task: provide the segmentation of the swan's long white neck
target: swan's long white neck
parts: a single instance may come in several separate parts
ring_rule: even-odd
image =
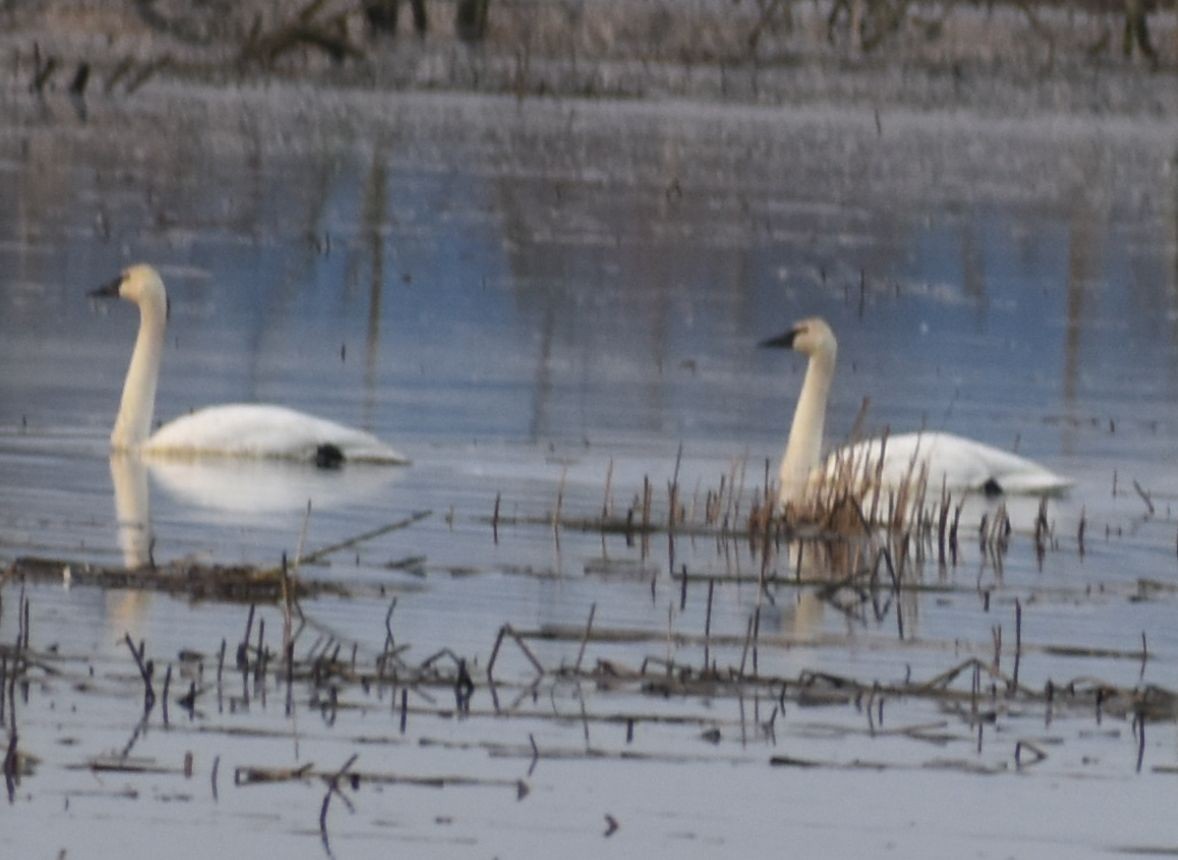
[[[820,349],[810,356],[779,473],[780,499],[782,503],[799,501],[803,498],[812,472],[820,462],[827,402],[836,363],[837,347],[832,344],[827,348]]]
[[[141,318],[138,333],[123,389],[119,410],[111,437],[112,449],[125,450],[138,447],[149,438],[154,414],[155,399],[166,326],[166,300],[153,294],[145,294],[138,303]]]

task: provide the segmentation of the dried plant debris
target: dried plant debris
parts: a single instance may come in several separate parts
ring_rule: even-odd
[[[1051,756],[1054,743],[1026,733],[1001,741],[1011,758],[981,760],[917,754],[873,760],[814,757],[800,752],[807,738],[819,740],[851,736],[911,741],[917,749],[980,748],[983,735],[1006,723],[1020,733],[1035,722],[1045,727],[1078,720],[1092,725],[1128,723],[1137,739],[1137,768],[1143,767],[1146,726],[1178,721],[1178,694],[1155,685],[1117,686],[1085,675],[1029,687],[998,667],[999,658],[970,657],[931,677],[885,680],[808,669],[789,676],[761,672],[749,655],[750,646],[765,654],[790,643],[705,633],[675,633],[675,649],[712,655],[702,660],[649,655],[636,665],[615,654],[632,654],[645,643],[662,646],[653,631],[613,629],[594,624],[592,608],[584,626],[520,630],[505,624],[488,647],[487,659],[443,649],[419,660],[409,659],[410,646],[395,634],[393,602],[386,615],[384,645],[378,654],[362,653],[357,644],[319,633],[312,622],[301,620],[281,641],[267,642],[264,623],[251,606],[236,647],[228,637],[206,655],[191,650],[181,655],[188,683],[169,691],[172,663],[161,673],[150,643],[125,637],[133,672],[112,665],[95,675],[90,657],[30,648],[27,620],[22,620],[13,644],[0,646],[0,701],[10,738],[3,768],[11,790],[36,773],[37,759],[21,749],[19,726],[30,704],[19,692],[31,685],[47,690],[64,684],[83,698],[140,683],[144,693],[139,721],[122,751],[89,757],[71,766],[87,770],[183,777],[188,767],[135,755],[136,745],[151,723],[168,724],[168,703],[180,707],[187,720],[208,726],[210,744],[218,733],[284,737],[294,726],[249,727],[250,702],[284,697],[288,715],[310,710],[330,729],[344,713],[369,711],[380,701],[390,718],[388,733],[346,734],[340,739],[357,747],[403,743],[412,730],[418,744],[473,748],[530,762],[529,775],[546,759],[567,758],[687,761],[721,758],[783,767],[876,768],[944,767],[981,772],[1037,766]],[[356,768],[359,752],[341,769],[256,763],[236,764],[232,783],[238,787],[314,779],[328,786],[323,809],[345,788],[368,782],[437,788],[477,787],[509,789],[522,798],[528,791],[526,780],[451,773],[407,773]],[[572,727],[586,742],[559,747],[548,741],[514,745],[481,737],[477,728],[464,740],[431,740],[418,728],[453,719]],[[704,744],[670,752],[630,747],[648,725],[691,734]],[[560,642],[576,647],[576,658],[541,659],[538,654],[565,651],[534,645]],[[626,738],[621,750],[594,740],[612,728]],[[524,660],[513,660],[510,675],[502,668],[508,642]],[[21,595],[18,619],[28,619],[28,598]],[[1107,652],[1095,650],[1072,658],[1107,658]],[[790,737],[788,749],[780,749],[778,735]],[[593,690],[569,700],[568,690]],[[575,711],[557,701],[579,701]]]

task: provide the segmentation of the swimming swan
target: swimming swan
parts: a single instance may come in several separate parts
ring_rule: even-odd
[[[1031,461],[978,442],[947,433],[923,432],[895,435],[856,444],[836,452],[826,461],[827,474],[832,474],[838,461],[854,463],[856,474],[875,476],[882,445],[884,450],[880,482],[884,487],[900,487],[927,467],[927,486],[937,493],[944,484],[949,490],[1040,494],[1056,493],[1070,486],[1070,481]],[[837,340],[827,323],[818,317],[800,321],[784,334],[760,342],[761,347],[792,349],[810,357],[779,473],[779,503],[802,501],[820,464],[826,407],[837,357]]]
[[[321,466],[337,466],[341,460],[403,465],[409,461],[372,434],[290,409],[273,405],[237,404],[208,407],[176,419],[150,435],[166,324],[168,301],[164,285],[156,269],[143,264],[128,267],[119,277],[89,294],[94,297],[120,298],[138,305],[142,319],[124,385],[119,410],[111,436],[112,451],[135,451],[149,456],[187,458],[213,456],[252,458],[273,458],[311,462]]]

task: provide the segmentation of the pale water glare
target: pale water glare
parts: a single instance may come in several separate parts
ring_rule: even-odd
[[[304,599],[301,650],[323,642],[368,667],[386,646],[386,614],[405,661],[466,659],[475,685],[469,715],[456,717],[452,689],[341,684],[330,706],[296,684],[293,718],[277,678],[258,684],[231,668],[249,606],[74,584],[3,582],[0,641],[18,637],[21,589],[29,600],[30,646],[47,667],[14,704],[26,768],[7,805],[7,842],[21,856],[139,854],[164,844],[169,857],[320,855],[320,779],[245,785],[244,767],[338,769],[354,754],[362,788],[332,802],[327,826],[334,856],[634,856],[845,855],[1070,857],[1178,848],[1171,810],[1178,749],[1173,712],[1139,732],[1131,714],[995,700],[984,673],[980,701],[886,694],[844,701],[820,681],[812,698],[702,690],[544,679],[509,640],[494,671],[508,686],[494,699],[485,675],[499,629],[607,631],[584,647],[576,634],[527,640],[544,666],[753,665],[766,677],[838,676],[888,686],[933,678],[972,657],[1011,673],[1017,611],[1021,613],[1020,684],[1178,688],[1178,465],[1178,126],[1167,122],[1056,118],[1017,120],[835,108],[760,108],[249,89],[210,93],[161,84],[130,99],[93,102],[83,123],[68,104],[3,96],[0,161],[0,562],[30,556],[112,566],[175,561],[270,564],[403,520],[413,523],[329,555],[302,572],[352,593]],[[826,317],[841,339],[827,434],[845,439],[865,405],[866,428],[951,430],[1033,458],[1077,482],[1047,509],[1054,533],[1041,559],[1031,536],[1037,503],[1011,504],[1012,545],[999,566],[978,548],[979,501],[962,514],[962,558],[895,602],[842,589],[755,584],[762,560],[740,541],[554,530],[545,520],[627,510],[649,479],[660,511],[677,470],[684,498],[698,508],[723,477],[753,491],[780,455],[805,361],[754,345],[800,317]],[[107,458],[107,441],[138,320],[130,305],[93,305],[84,294],[139,260],[161,269],[172,303],[156,418],[223,401],[276,402],[370,430],[414,460],[407,469],[317,471],[272,464],[123,463]],[[157,675],[175,665],[168,725],[157,709],[141,727],[143,686],[123,634],[145,642]],[[259,603],[268,645],[281,648],[282,610]],[[193,682],[200,693],[192,715],[175,703]],[[215,678],[221,640],[229,642],[223,683]]]

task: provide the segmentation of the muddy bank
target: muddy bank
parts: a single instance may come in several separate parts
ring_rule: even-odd
[[[75,0],[40,3],[10,0],[0,8],[0,64],[10,89],[125,95],[164,77],[234,85],[277,78],[336,86],[404,90],[457,90],[534,96],[701,99],[769,104],[829,102],[926,108],[965,108],[1009,116],[1057,112],[1174,116],[1178,111],[1178,32],[1174,10],[1166,8],[1135,16],[1135,5],[1069,6],[1024,3],[952,5],[865,0],[806,3],[699,0],[688,3],[659,2],[498,0],[492,3],[365,0],[182,3],[152,0],[114,4]]]

